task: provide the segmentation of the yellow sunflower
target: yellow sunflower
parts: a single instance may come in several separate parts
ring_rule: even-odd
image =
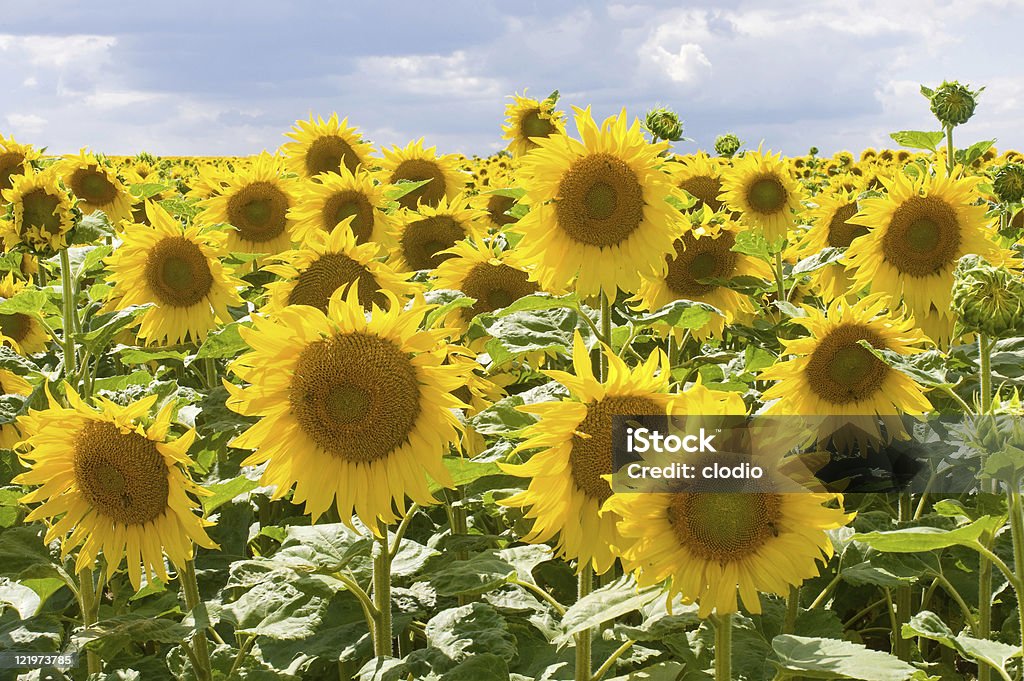
[[[0,394],[27,396],[33,392],[32,386],[22,377],[6,369],[0,369]],[[0,424],[0,449],[13,449],[14,445],[22,439],[20,431],[15,423]]]
[[[347,117],[339,122],[338,113],[333,113],[327,121],[320,117],[297,121],[291,131],[285,135],[295,141],[283,144],[281,150],[286,158],[289,169],[303,178],[313,178],[323,173],[338,173],[342,167],[353,173],[361,166],[368,167],[374,149],[371,143],[362,140],[356,127],[349,127]]]
[[[226,256],[222,233],[206,232],[195,226],[185,228],[157,204],[151,203],[146,207],[150,225],[128,225],[122,235],[122,243],[108,260],[112,289],[110,304],[118,310],[133,305],[154,304],[141,315],[139,337],[150,343],[200,343],[219,321],[226,322],[232,320],[227,306],[242,304],[237,289],[241,284],[220,261]]]
[[[403,180],[416,182],[429,180],[426,184],[400,197],[397,201],[402,208],[415,209],[419,203],[432,207],[439,206],[444,199],[453,200],[463,191],[468,177],[460,168],[459,159],[454,155],[437,156],[435,146],[424,149],[422,137],[403,148],[382,149],[384,159],[379,163],[383,169],[381,179],[386,184],[395,184]]]
[[[24,174],[10,177],[11,187],[2,192],[3,200],[9,204],[7,219],[0,224],[6,248],[10,249],[23,242],[30,250],[47,253],[56,251],[68,246],[68,233],[73,228],[78,214],[73,197],[61,182],[56,170],[51,167],[38,173],[28,164]]]
[[[915,325],[914,318],[898,314],[888,309],[891,299],[884,294],[874,294],[852,304],[841,298],[834,300],[825,312],[806,306],[808,316],[791,320],[809,330],[810,336],[793,340],[782,340],[786,355],[794,355],[791,359],[780,361],[760,373],[759,380],[776,381],[761,397],[768,405],[765,414],[803,415],[823,418],[821,436],[850,424],[877,438],[881,435],[875,416],[881,416],[891,434],[900,434],[904,432],[897,414],[904,413],[920,415],[933,409],[921,386],[905,374],[892,368],[860,344],[864,340],[874,348],[909,355],[921,352],[928,340]]]
[[[800,210],[803,192],[800,186],[790,175],[780,154],[762,153],[760,149],[756,152],[746,152],[741,158],[735,159],[732,167],[722,173],[722,192],[719,197],[731,210],[741,213],[741,220],[750,226],[763,232],[766,239],[772,244],[784,237],[795,224],[795,213]]]
[[[578,332],[574,338],[573,359],[575,374],[551,370],[542,372],[569,388],[573,399],[522,406],[521,410],[538,416],[541,420],[525,429],[524,440],[515,451],[540,450],[522,464],[499,464],[506,473],[530,479],[527,489],[499,502],[505,506],[525,509],[526,517],[533,520],[532,530],[522,538],[525,542],[542,543],[554,539],[556,553],[567,560],[576,559],[578,571],[590,562],[598,575],[612,568],[616,554],[626,545],[617,528],[618,514],[601,511],[613,492],[606,477],[614,471],[611,439],[612,415],[671,414],[679,397],[667,393],[670,378],[667,357],[659,349],[633,371],[607,347],[601,347],[608,358],[608,378],[603,384],[594,377],[590,356]]]
[[[20,312],[16,312],[9,314],[0,314],[0,341],[4,345],[11,347],[18,353],[26,356],[44,351],[49,337],[41,321],[32,315]],[[13,273],[10,273],[0,281],[0,299],[9,299],[29,288],[29,283],[15,279]]]
[[[169,403],[146,425],[158,396],[150,396],[123,407],[101,397],[99,411],[88,406],[68,386],[64,386],[70,407],[62,407],[51,395],[47,410],[32,410],[18,421],[26,437],[20,456],[31,470],[15,477],[15,483],[41,486],[20,499],[26,503],[44,502],[27,516],[26,522],[44,519],[51,523],[44,540],[61,539],[62,557],[78,546],[77,571],[91,568],[100,552],[106,559],[108,579],[126,558],[131,584],[139,590],[144,572],[148,580],[169,581],[163,558],[165,554],[179,570],[193,557],[193,543],[208,548],[218,548],[203,528],[212,524],[197,515],[195,498],[211,494],[191,480],[187,469],[194,465],[187,453],[196,436],[194,429],[169,442],[173,403]]]
[[[516,222],[518,218],[512,216],[508,213],[517,203],[517,199],[509,195],[507,187],[502,189],[481,192],[472,198],[473,206],[486,212],[491,229],[496,232],[504,230],[507,226]]]
[[[738,611],[737,592],[748,612],[761,613],[759,591],[785,596],[790,588],[819,575],[818,561],[826,563],[833,554],[833,547],[827,531],[848,524],[853,517],[842,510],[842,496],[825,493],[781,492],[768,482],[742,492],[692,491],[632,493],[615,494],[605,507],[622,517],[617,528],[628,544],[621,557],[626,570],[635,571],[638,585],[651,586],[668,580],[669,599],[681,594],[685,602],[699,602],[699,617],[708,617],[712,612],[722,615]],[[708,390],[699,386],[689,392]],[[837,502],[839,509],[825,506]]]
[[[628,129],[626,111],[605,120],[599,128],[588,110],[576,108],[575,122],[582,141],[561,135],[537,140],[541,146],[523,157],[521,173],[526,194],[524,201],[531,205],[531,210],[514,228],[524,236],[517,248],[525,262],[535,267],[541,284],[547,291],[567,288],[574,282],[579,295],[590,296],[603,291],[613,299],[617,288],[629,292],[638,290],[643,273],[663,271],[665,259],[683,228],[683,217],[666,201],[669,196],[683,197],[663,170],[660,155],[668,143],[648,144],[637,118]]]
[[[752,314],[756,308],[748,296],[720,284],[705,281],[711,279],[723,280],[743,276],[771,279],[772,273],[770,267],[760,259],[733,251],[737,234],[741,231],[735,223],[729,222],[718,224],[707,222],[686,231],[674,244],[674,254],[666,256],[666,267],[663,275],[646,275],[634,299],[639,301],[643,309],[654,311],[676,300],[682,299],[703,302],[715,307],[724,314],[714,314],[705,326],[694,330],[694,335],[702,340],[710,337],[721,338],[725,325]],[[677,336],[683,332],[676,328]]]
[[[996,244],[993,222],[987,218],[985,205],[974,205],[979,177],[953,177],[924,175],[916,180],[899,173],[890,180],[882,179],[888,195],[862,200],[860,212],[848,221],[869,228],[868,233],[854,240],[847,251],[846,260],[853,271],[853,279],[857,287],[870,287],[873,292],[884,292],[905,303],[921,324],[930,316],[936,323],[928,334],[938,343],[945,344],[951,335],[954,318],[951,303],[953,272],[959,259],[966,254],[976,254],[995,264],[1009,263],[1015,260]]]
[[[712,212],[718,212],[723,206],[723,202],[718,198],[722,191],[722,164],[701,151],[696,154],[680,157],[670,167],[672,178],[678,187],[686,192],[698,201],[693,209],[699,209],[705,206]]]
[[[281,498],[294,486],[294,502],[303,504],[314,521],[333,504],[346,524],[354,515],[376,532],[378,518],[387,524],[405,514],[407,497],[422,505],[434,503],[426,476],[447,487],[453,484],[442,460],[450,445],[457,444],[460,425],[454,410],[464,405],[450,393],[467,382],[464,367],[444,363],[448,352],[440,342],[444,332],[418,330],[425,309],[420,304],[404,310],[395,298],[386,311],[374,306],[367,315],[353,286],[345,299],[336,293],[330,302],[327,314],[308,306],[290,306],[269,318],[256,315],[253,329],[242,329],[243,337],[252,349],[230,365],[233,372],[249,385],[241,387],[226,383],[229,392],[228,407],[243,415],[260,417],[259,421],[231,443],[234,447],[256,450],[242,465],[267,464],[261,483],[276,486],[274,497]]]
[[[435,208],[421,203],[417,211],[404,209],[399,216],[400,225],[396,234],[397,240],[393,253],[395,268],[401,271],[432,270],[453,255],[449,250],[462,240],[469,238],[480,241],[486,233],[486,217],[484,212],[472,207],[469,199],[462,194],[449,201],[444,197]]]
[[[22,175],[33,160],[39,158],[39,154],[31,145],[19,144],[12,138],[5,138],[0,134],[0,206],[7,201],[2,196],[2,192],[12,188],[13,176]]]
[[[265,153],[259,156],[248,169],[238,171],[227,179],[227,185],[220,194],[200,203],[204,210],[200,218],[207,224],[228,223],[236,229],[228,231],[227,248],[230,252],[275,254],[289,249],[292,241],[292,221],[287,214],[295,203],[296,181],[282,176],[279,160]]]
[[[470,308],[461,308],[460,312],[465,323],[478,314],[490,312],[506,307],[518,299],[538,292],[539,286],[529,279],[529,275],[511,252],[498,250],[493,242],[476,244],[463,240],[447,251],[452,257],[441,263],[434,272],[434,288],[458,290],[477,301]]]
[[[385,187],[375,183],[372,175],[360,169],[354,174],[343,168],[338,172],[318,176],[317,181],[303,183],[297,194],[295,203],[287,215],[294,222],[293,237],[296,242],[303,243],[315,233],[327,234],[333,231],[337,224],[351,216],[350,226],[358,244],[370,242],[388,243],[395,228],[393,218],[385,212],[388,201],[385,195]]]
[[[555,109],[556,99],[550,98],[540,101],[527,97],[523,95],[515,94],[511,96],[513,101],[506,105],[503,129],[503,139],[511,140],[506,148],[515,157],[519,157],[538,146],[532,138],[541,138],[564,133],[564,113]]]
[[[413,295],[419,288],[408,281],[410,274],[396,272],[386,264],[376,261],[377,244],[369,243],[358,245],[351,229],[353,217],[346,218],[330,233],[319,231],[313,233],[301,248],[285,252],[274,257],[275,262],[263,268],[280,276],[283,280],[266,284],[269,300],[264,312],[271,313],[277,312],[289,305],[309,305],[327,313],[329,301],[334,292],[357,282],[360,304],[369,309],[372,304],[385,308],[389,300],[383,291],[388,291],[403,300]]]
[[[858,213],[857,195],[847,190],[834,193],[820,193],[814,199],[817,206],[808,211],[807,217],[811,223],[810,229],[800,235],[791,250],[792,256],[798,258],[810,257],[828,247],[847,249],[856,237],[867,234],[867,227],[849,221]],[[847,295],[853,285],[853,281],[844,264],[838,261],[815,271],[811,275],[814,288],[826,302]]]
[[[90,214],[96,211],[103,211],[112,225],[116,225],[132,216],[132,198],[127,188],[118,176],[116,170],[109,163],[82,149],[78,155],[68,156],[56,164],[57,171],[78,201],[78,207],[85,214]]]

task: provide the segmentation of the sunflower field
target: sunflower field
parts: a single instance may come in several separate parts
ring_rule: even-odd
[[[251,157],[112,157],[89,151],[61,156],[0,135],[0,679],[576,681],[1021,680],[1024,603],[1024,402],[1023,155],[956,133],[984,101],[979,90],[946,81],[921,91],[937,130],[893,132],[894,148],[787,157],[723,133],[710,151],[691,153],[679,115],[665,108],[595,120],[590,108],[559,109],[559,97],[511,97],[502,131],[508,148],[487,158],[440,154],[421,140],[390,148],[377,147],[338,114],[297,121],[280,150]],[[618,453],[622,424],[659,416],[778,423],[751,460],[772,474],[754,484],[624,486]]]

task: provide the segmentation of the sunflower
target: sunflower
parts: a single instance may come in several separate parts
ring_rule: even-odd
[[[11,177],[11,188],[2,191],[3,200],[10,204],[7,219],[0,225],[6,247],[10,249],[22,242],[31,250],[46,253],[57,251],[68,246],[68,233],[73,228],[78,214],[74,199],[62,183],[58,174],[53,168],[38,172],[29,165],[25,165],[25,174]]]
[[[293,239],[301,243],[318,233],[329,234],[342,221],[351,216],[350,227],[358,244],[370,242],[388,243],[395,228],[393,218],[385,212],[387,205],[384,186],[375,183],[370,173],[359,169],[355,174],[342,167],[339,172],[319,175],[316,182],[304,182],[297,193],[295,205],[289,210],[288,217],[294,221]]]
[[[846,261],[853,270],[852,276],[856,287],[870,287],[873,292],[884,292],[905,303],[920,323],[928,316],[939,322],[932,331],[934,341],[946,343],[952,331],[951,291],[955,266],[964,254],[976,254],[995,264],[1009,263],[1015,260],[995,243],[994,225],[986,216],[986,206],[974,204],[980,176],[962,178],[925,175],[915,181],[901,173],[891,179],[882,181],[888,193],[884,197],[863,199],[860,211],[847,222],[869,228],[868,233],[853,240],[846,254]]]
[[[443,486],[453,486],[442,457],[458,440],[459,422],[454,410],[464,405],[450,393],[467,382],[464,367],[444,363],[448,352],[440,342],[444,331],[419,331],[424,309],[420,304],[405,310],[393,298],[387,312],[374,305],[367,315],[353,286],[344,299],[336,292],[329,304],[327,314],[308,306],[290,306],[269,318],[256,315],[252,329],[241,329],[243,337],[252,349],[230,365],[235,374],[250,385],[243,387],[227,384],[230,394],[227,404],[233,411],[261,419],[231,443],[235,447],[255,450],[242,465],[267,464],[261,484],[277,486],[273,496],[281,498],[294,486],[294,502],[303,504],[314,521],[334,503],[343,521],[349,523],[354,514],[376,532],[378,518],[388,524],[405,513],[407,497],[424,506],[435,502],[427,486],[427,476]]]
[[[5,138],[0,134],[0,205],[6,201],[2,196],[2,192],[12,188],[13,177],[25,173],[25,169],[30,165],[32,161],[39,157],[39,153],[30,145],[19,144],[12,138]]]
[[[90,214],[96,211],[103,211],[112,225],[116,225],[132,216],[132,197],[112,166],[92,153],[87,153],[83,148],[78,155],[66,157],[56,165],[57,171],[78,201],[78,207],[85,214]]]
[[[862,345],[862,340],[877,350],[889,350],[904,356],[919,353],[928,340],[915,325],[913,318],[887,310],[891,299],[884,294],[874,294],[852,304],[841,298],[834,299],[825,312],[805,306],[809,316],[791,320],[809,330],[809,337],[782,341],[786,354],[795,356],[777,363],[760,373],[759,380],[776,381],[761,397],[769,406],[763,413],[827,417],[821,425],[822,437],[850,423],[876,438],[882,437],[875,416],[880,416],[891,433],[903,434],[899,413],[922,414],[933,409],[921,387],[912,378],[883,362]]]
[[[208,224],[227,223],[236,229],[228,231],[227,248],[229,252],[276,254],[289,249],[292,239],[292,221],[287,214],[295,202],[296,181],[282,176],[278,159],[265,153],[259,156],[248,169],[236,172],[227,180],[228,184],[221,193],[200,203],[204,210],[200,217]]]
[[[709,157],[703,151],[696,154],[677,158],[677,163],[672,164],[670,170],[673,180],[679,188],[686,192],[697,200],[694,209],[700,209],[706,206],[711,212],[718,212],[724,205],[719,196],[722,191],[721,171],[722,165]]]
[[[793,257],[806,258],[818,253],[827,247],[847,249],[854,239],[867,233],[867,227],[849,221],[858,213],[857,197],[853,192],[841,191],[834,193],[820,193],[815,198],[816,206],[806,214],[812,226],[798,237],[790,252]],[[830,301],[849,292],[853,282],[844,263],[832,263],[812,273],[813,286],[825,301]]]
[[[513,101],[505,107],[505,122],[503,126],[503,139],[511,140],[506,148],[515,157],[519,157],[538,146],[533,138],[543,138],[564,133],[564,113],[555,109],[556,99],[550,97],[541,101],[526,97],[515,93],[512,97]]]
[[[402,181],[418,182],[428,180],[424,185],[398,198],[398,203],[402,208],[415,209],[419,203],[433,207],[439,206],[444,199],[452,200],[462,192],[468,178],[465,173],[460,170],[458,158],[454,155],[437,156],[435,146],[424,149],[422,137],[403,148],[381,149],[384,157],[380,164],[383,169],[381,177],[385,184],[396,184]]]
[[[538,292],[539,286],[529,279],[529,275],[517,261],[513,253],[498,250],[493,242],[476,244],[463,240],[447,251],[453,256],[440,264],[434,272],[434,286],[439,289],[451,289],[461,291],[477,301],[470,307],[460,309],[465,323],[478,314],[491,312],[506,307],[518,299]]]
[[[220,261],[226,256],[221,232],[205,232],[195,226],[185,228],[157,204],[151,203],[146,207],[150,225],[127,225],[122,236],[123,242],[109,259],[110,280],[113,285],[110,304],[119,309],[133,305],[154,304],[141,315],[139,337],[150,343],[200,343],[219,321],[226,322],[232,320],[227,306],[242,304],[236,288],[242,285]]]
[[[320,117],[297,121],[287,136],[296,141],[284,143],[281,150],[286,158],[289,169],[302,178],[313,178],[323,173],[338,173],[342,167],[353,173],[361,166],[367,167],[374,149],[369,142],[362,141],[357,128],[349,126],[347,117],[339,122],[337,113],[333,113],[327,121]]]
[[[409,297],[419,288],[407,281],[410,275],[397,272],[387,265],[374,260],[378,246],[373,243],[358,245],[351,229],[353,217],[345,218],[331,233],[319,231],[313,233],[301,248],[285,252],[273,257],[274,263],[263,268],[280,276],[284,280],[267,284],[269,299],[265,312],[275,313],[289,305],[309,305],[327,313],[330,297],[337,290],[358,282],[358,294],[360,302],[367,310],[373,304],[383,308],[389,303],[385,290],[402,299]]]
[[[8,314],[0,314],[0,341],[22,355],[29,355],[45,351],[48,335],[43,324],[35,316],[22,312],[15,312]],[[0,299],[9,299],[29,288],[28,282],[16,280],[12,272],[0,280]]]
[[[78,546],[77,571],[92,567],[101,551],[106,560],[108,579],[126,558],[131,584],[139,590],[144,572],[148,580],[169,581],[163,558],[165,554],[179,570],[193,557],[193,543],[208,548],[218,548],[203,528],[212,524],[197,515],[194,498],[211,494],[191,480],[187,469],[194,465],[187,453],[196,436],[194,429],[169,442],[173,401],[167,403],[147,426],[148,417],[158,398],[154,395],[123,407],[101,397],[99,411],[88,406],[66,385],[69,408],[63,407],[50,395],[48,410],[31,410],[18,421],[26,438],[20,455],[30,469],[14,479],[19,484],[42,486],[21,498],[22,503],[44,502],[27,516],[26,522],[45,519],[51,523],[44,540],[48,543],[60,537],[63,557]]]
[[[668,143],[648,144],[637,118],[628,129],[626,111],[605,120],[599,129],[588,109],[576,109],[575,123],[583,142],[561,135],[538,140],[540,146],[522,159],[523,184],[531,210],[514,228],[525,236],[517,247],[524,261],[536,267],[539,280],[547,291],[568,288],[575,278],[576,292],[586,297],[602,291],[613,298],[617,289],[630,292],[638,290],[642,273],[661,271],[682,229],[682,215],[666,200],[670,196],[683,197],[663,170],[660,155]]]
[[[403,210],[400,216],[400,225],[397,232],[397,244],[393,253],[396,270],[408,271],[434,269],[444,261],[454,256],[448,250],[464,239],[481,240],[486,233],[484,211],[472,208],[469,199],[462,194],[449,201],[446,197],[435,207],[420,204],[418,211]]]
[[[32,386],[21,376],[6,369],[0,369],[0,394],[7,395],[16,395],[27,397],[33,392]],[[20,431],[15,423],[7,423],[0,426],[0,449],[13,449],[15,444],[22,439]]]
[[[472,200],[474,207],[485,211],[492,231],[498,232],[503,230],[509,225],[515,223],[518,219],[508,213],[517,203],[517,198],[513,197],[509,187],[483,192],[474,196]]]
[[[722,178],[722,192],[719,197],[729,208],[742,214],[741,220],[755,229],[761,230],[770,244],[786,236],[788,231],[795,225],[795,212],[801,208],[802,188],[790,175],[779,154],[762,153],[760,149],[756,152],[748,152],[734,162],[732,168],[725,171]]]
[[[696,337],[703,340],[709,337],[721,338],[724,326],[753,313],[755,309],[750,298],[719,283],[709,282],[705,280],[725,280],[741,276],[769,279],[772,275],[770,267],[760,259],[733,251],[737,234],[741,231],[735,223],[729,222],[715,224],[708,221],[685,232],[674,244],[674,254],[667,256],[665,273],[658,276],[649,275],[645,277],[634,299],[640,302],[643,309],[654,311],[676,300],[682,299],[708,303],[723,313],[714,314],[706,325],[693,331]],[[682,330],[675,329],[678,336]]]
[[[578,331],[574,338],[573,359],[575,374],[551,370],[542,372],[569,388],[573,399],[522,406],[520,410],[539,416],[540,420],[523,431],[525,438],[516,451],[540,449],[523,464],[498,464],[506,473],[530,479],[527,489],[499,502],[505,506],[525,509],[525,516],[533,520],[532,530],[522,538],[524,542],[541,543],[555,538],[555,551],[561,558],[578,560],[577,571],[590,562],[598,575],[612,568],[617,550],[625,547],[617,528],[618,514],[600,511],[613,492],[605,476],[612,474],[613,460],[611,441],[612,415],[671,414],[679,397],[667,394],[670,378],[666,355],[659,349],[633,371],[607,347],[602,347],[608,358],[608,378],[603,384],[594,377],[590,356]]]
[[[621,557],[626,570],[635,571],[638,585],[651,586],[668,580],[669,601],[680,594],[686,602],[699,602],[699,617],[738,611],[737,592],[747,610],[758,615],[761,611],[759,591],[785,596],[792,587],[819,575],[818,561],[825,562],[834,554],[828,531],[846,525],[853,517],[842,510],[842,496],[815,492],[783,492],[766,478],[746,490],[733,492],[687,491],[614,494],[605,507],[622,518],[617,527],[628,544]],[[708,390],[700,386],[688,392]],[[838,509],[825,506],[838,502]]]

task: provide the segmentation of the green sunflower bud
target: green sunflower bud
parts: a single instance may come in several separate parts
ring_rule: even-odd
[[[678,141],[682,139],[683,135],[683,122],[676,113],[665,107],[658,107],[649,111],[646,116],[646,128],[659,139],[669,141]]]
[[[738,136],[732,133],[727,133],[717,137],[714,145],[715,151],[719,156],[730,158],[734,156],[739,150],[742,144]]]
[[[1024,164],[1011,162],[1000,167],[994,174],[993,185],[994,192],[1001,202],[1006,203],[1017,202],[1024,198]]]
[[[981,90],[973,91],[955,81],[951,82],[944,81],[930,96],[931,110],[938,120],[946,127],[953,127],[966,123],[973,115],[977,104],[976,99]]]
[[[1024,279],[1019,275],[1005,268],[991,265],[979,256],[969,255],[961,258],[954,273],[954,282],[952,290],[953,309],[958,314],[960,324],[966,332],[979,332],[994,337],[1011,336],[1024,330]]]

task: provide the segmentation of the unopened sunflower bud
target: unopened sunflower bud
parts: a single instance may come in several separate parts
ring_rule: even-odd
[[[665,107],[658,107],[649,111],[646,116],[646,128],[659,139],[669,141],[679,141],[683,135],[683,122],[676,113]]]
[[[998,199],[1004,203],[1019,202],[1024,196],[1024,164],[1012,162],[1002,166],[995,172],[993,180],[993,189]]]
[[[954,282],[952,290],[953,309],[958,314],[960,323],[965,331],[983,333],[993,337],[1004,337],[1014,335],[1024,329],[1024,280],[1020,275],[1005,268],[991,265],[979,256],[969,255],[961,259],[954,272]]]
[[[727,133],[717,137],[714,145],[715,151],[719,156],[730,158],[734,156],[739,150],[742,144],[738,136],[732,133]]]
[[[952,127],[966,123],[974,114],[977,102],[976,98],[980,91],[973,91],[955,81],[951,82],[944,82],[930,95],[931,110],[944,127]]]

